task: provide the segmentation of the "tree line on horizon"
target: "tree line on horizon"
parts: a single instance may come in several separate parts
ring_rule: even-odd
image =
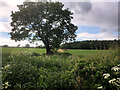
[[[105,50],[116,47],[118,44],[119,46],[119,40],[87,40],[85,41],[76,41],[63,44],[59,47],[62,49],[100,49],[98,50],[103,49],[107,49]],[[27,44],[23,47],[28,48],[44,48],[46,47],[41,45],[34,47],[32,47],[28,44]],[[1,46],[4,47],[9,47],[11,46],[5,45]],[[15,47],[19,47],[20,48],[19,44]]]
[[[85,41],[77,41],[63,44],[61,46],[62,49],[108,49],[116,47],[117,44],[118,46],[118,41],[120,40],[87,40]]]

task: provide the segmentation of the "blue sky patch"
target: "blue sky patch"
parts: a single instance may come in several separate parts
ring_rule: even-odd
[[[76,34],[86,32],[91,34],[95,34],[100,33],[100,27],[98,26],[78,26],[78,31],[77,29]]]
[[[0,32],[0,38],[10,38],[10,34],[9,36],[8,32]]]
[[[0,22],[8,22],[9,21],[7,17],[2,17],[1,19],[0,17]]]

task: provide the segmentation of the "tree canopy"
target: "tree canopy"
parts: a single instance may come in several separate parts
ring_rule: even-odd
[[[26,44],[25,47],[28,48],[31,46],[28,44]]]
[[[45,45],[47,54],[50,54],[51,50],[51,49],[58,48],[59,48],[61,43],[70,40],[75,40],[76,35],[75,34],[76,29],[77,31],[77,26],[71,23],[71,19],[73,19],[72,15],[73,13],[67,8],[68,9],[64,9],[64,5],[60,2],[25,2],[21,5],[18,5],[19,10],[14,12],[12,10],[11,18],[12,16],[12,20],[11,25],[13,27],[11,33],[10,31],[11,39],[12,39],[16,41],[25,40],[30,40],[30,42],[33,41],[37,40],[41,40],[44,44]]]

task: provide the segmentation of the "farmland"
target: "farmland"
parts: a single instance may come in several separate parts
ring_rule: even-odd
[[[33,48],[2,48],[2,83],[2,88],[5,89],[51,89],[55,89],[55,90],[59,89],[63,90],[64,89],[78,89],[87,90],[88,88],[91,90],[101,89],[105,90],[107,89],[116,90],[120,88],[116,84],[120,84],[119,79],[120,79],[120,75],[119,68],[120,61],[118,57],[118,50],[78,50],[72,49],[68,50],[64,50],[64,52],[62,53],[57,53],[53,55],[44,55],[45,51],[45,49]],[[118,78],[118,80],[110,83],[110,81],[114,78]],[[119,67],[115,71],[114,67]],[[35,53],[38,55],[33,55]],[[106,76],[108,75],[109,77]]]

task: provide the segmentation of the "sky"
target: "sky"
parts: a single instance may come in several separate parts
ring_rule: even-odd
[[[73,12],[73,16],[72,23],[78,26],[78,30],[76,32],[77,37],[76,38],[77,41],[90,40],[111,40],[118,39],[118,0],[65,0],[67,1],[62,0],[58,0],[56,1],[60,1],[64,4],[64,8],[69,8],[69,10]],[[0,0],[0,12],[1,10],[0,17],[0,45],[5,45],[7,44],[9,46],[17,46],[19,43],[21,46],[25,46],[25,44],[30,44],[30,46],[36,46],[36,43],[29,43],[29,41],[25,40],[26,41],[15,42],[15,41],[10,39],[10,35],[7,33],[11,32],[12,27],[10,25],[11,19],[10,14],[11,16],[11,11],[15,11],[18,9],[17,6],[18,5],[22,4],[24,0]],[[40,41],[39,40],[38,45],[42,45],[44,44]]]

